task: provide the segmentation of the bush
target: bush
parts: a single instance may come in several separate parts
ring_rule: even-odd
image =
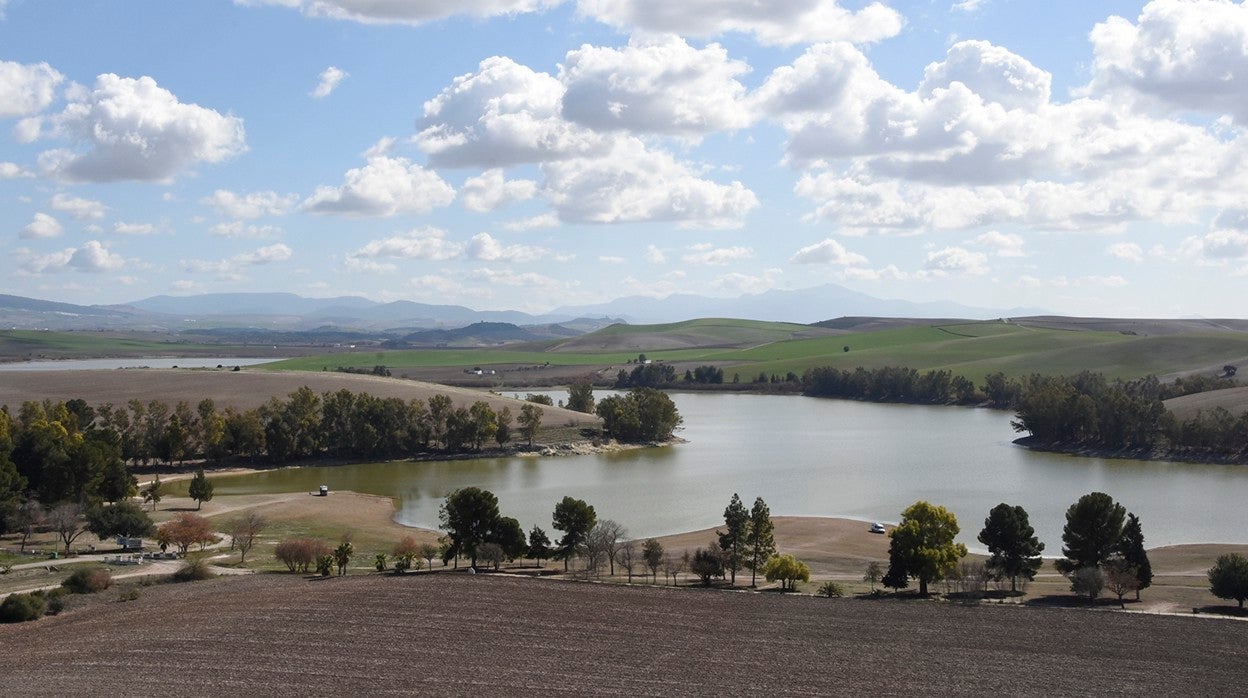
[[[42,595],[15,593],[5,598],[0,604],[0,623],[15,623],[35,620],[44,615],[46,608],[46,603]]]
[[[206,580],[216,576],[211,570],[206,560],[202,559],[189,560],[178,570],[174,573],[173,578],[175,582],[185,582]]]
[[[840,597],[844,596],[845,591],[842,585],[833,581],[825,581],[818,589],[818,593],[821,595],[829,598]]]
[[[309,538],[295,538],[281,541],[276,547],[275,556],[286,565],[289,571],[294,572],[307,573],[321,556],[329,554],[330,550],[325,542],[317,539]]]
[[[119,595],[119,602],[124,602],[137,600],[140,596],[139,590],[134,588],[121,591]]]
[[[95,593],[109,588],[112,583],[111,573],[106,569],[98,568],[90,569],[77,569],[62,583],[62,587],[72,593],[79,594]]]
[[[63,611],[65,605],[64,598],[68,592],[62,586],[48,591],[43,595],[47,602],[46,614],[50,615],[56,615]]]
[[[335,556],[330,553],[326,553],[317,556],[316,563],[316,572],[322,576],[329,576],[332,572],[335,565]]]
[[[387,556],[383,553],[377,553],[375,557],[375,567],[378,572],[384,572],[387,567]]]

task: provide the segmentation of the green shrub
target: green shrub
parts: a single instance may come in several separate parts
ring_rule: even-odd
[[[387,566],[387,557],[385,553],[377,553],[375,557],[375,567],[378,572],[382,572],[386,570]]]
[[[95,593],[109,588],[112,583],[111,571],[101,568],[92,568],[90,569],[77,569],[62,583],[63,587],[72,593],[79,594]]]
[[[189,560],[174,573],[173,578],[175,582],[185,582],[206,580],[217,576],[211,571],[207,562],[203,558],[199,559]]]
[[[316,562],[316,572],[322,576],[329,576],[332,572],[336,561],[334,555],[326,553],[317,557]]]
[[[844,596],[845,592],[842,585],[833,581],[825,581],[818,589],[818,593],[823,596],[830,598]]]
[[[119,602],[124,602],[137,600],[140,596],[139,590],[135,588],[130,588],[130,589],[121,591],[119,595]]]
[[[44,596],[47,602],[46,614],[51,615],[56,615],[63,611],[65,605],[64,598],[69,592],[62,587],[57,587],[46,592]]]
[[[46,608],[46,603],[42,595],[15,593],[5,598],[0,604],[0,623],[15,623],[35,620],[44,615]]]

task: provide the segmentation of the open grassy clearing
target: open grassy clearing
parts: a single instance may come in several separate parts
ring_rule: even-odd
[[[289,356],[309,349],[291,347],[275,348],[271,345],[250,345],[216,344],[188,341],[174,333],[98,332],[52,332],[25,330],[0,330],[0,358],[10,361],[83,358],[128,357],[236,356],[243,357]]]
[[[308,579],[293,575],[263,575],[147,587],[136,601],[104,603],[31,623],[0,627],[0,642],[6,646],[6,685],[12,695],[108,693],[425,693],[471,695],[500,691],[510,695],[711,695],[789,692],[802,695],[948,692],[952,694],[1165,694],[1239,695],[1247,655],[1240,622],[1048,609],[741,594],[568,583],[484,575],[439,574]]]
[[[730,319],[710,318],[656,325],[613,325],[590,334],[564,341],[552,346],[550,350],[556,352],[605,352],[666,350],[683,348],[742,347],[801,338],[839,334],[839,331],[797,324]]]

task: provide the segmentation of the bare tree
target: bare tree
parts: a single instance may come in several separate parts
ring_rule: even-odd
[[[1140,582],[1137,568],[1120,558],[1113,558],[1105,563],[1103,567],[1104,572],[1105,586],[1118,597],[1121,608],[1125,609],[1124,595],[1140,589]]]
[[[589,532],[581,548],[586,564],[585,570],[586,576],[593,575],[597,576],[609,553],[611,532],[597,524]]]
[[[30,536],[47,524],[47,514],[40,502],[32,497],[23,501],[16,510],[16,528],[21,535],[20,549],[23,553]]]
[[[234,520],[229,524],[227,533],[231,536],[233,546],[240,550],[240,564],[244,564],[246,555],[254,545],[258,536],[267,526],[267,520],[261,515],[255,512],[249,511]]]
[[[597,522],[595,528],[600,530],[601,541],[610,567],[610,576],[614,576],[614,564],[628,534],[626,528],[616,521],[608,519]]]
[[[652,577],[652,584],[657,580],[657,572],[663,563],[664,553],[662,544],[656,539],[650,538],[645,541],[642,546],[642,554],[646,567],[650,570]]]
[[[84,511],[83,505],[73,502],[63,502],[54,506],[47,515],[47,525],[56,532],[65,545],[65,554],[68,555],[70,547],[73,541],[86,531],[83,515]]]
[[[628,581],[631,585],[633,570],[638,566],[641,561],[638,555],[636,542],[632,541],[628,541],[621,544],[617,553],[618,563],[626,570],[628,577]]]

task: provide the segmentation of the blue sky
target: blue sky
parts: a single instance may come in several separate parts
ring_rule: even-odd
[[[722,297],[835,283],[878,297],[954,301],[988,307],[1039,307],[1066,314],[1132,316],[1243,316],[1248,243],[1248,6],[1219,0],[1096,3],[1007,0],[872,3],[847,0],[264,0],[142,1],[0,0],[0,292],[87,304],[209,292],[288,291],[307,296],[352,295],[536,312],[630,295],[693,293]]]

